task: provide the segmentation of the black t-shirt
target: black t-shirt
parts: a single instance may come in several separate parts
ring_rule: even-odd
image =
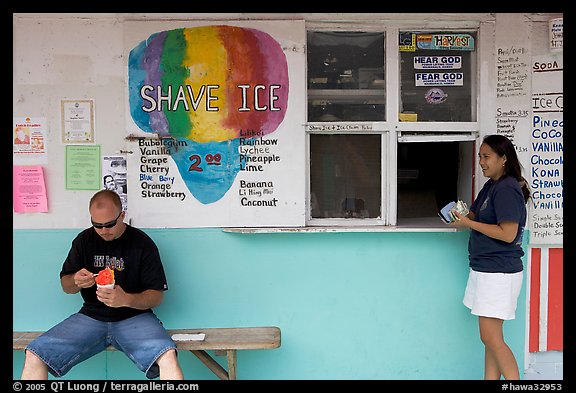
[[[107,267],[114,270],[115,284],[120,285],[126,293],[138,293],[148,289],[161,290],[168,290],[167,281],[157,246],[149,236],[141,230],[127,224],[124,232],[119,238],[112,241],[105,241],[98,235],[93,227],[84,230],[73,240],[71,248],[60,272],[60,277],[77,272],[83,268],[95,273]],[[116,308],[107,306],[96,298],[96,284],[89,288],[84,288],[79,291],[85,302],[79,312],[98,320],[109,322],[122,320],[151,310],[139,310],[127,307]]]

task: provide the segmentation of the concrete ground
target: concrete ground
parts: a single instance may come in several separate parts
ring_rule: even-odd
[[[557,351],[548,351],[546,352],[529,353],[527,358],[528,366],[524,372],[524,380],[563,380],[563,352]]]

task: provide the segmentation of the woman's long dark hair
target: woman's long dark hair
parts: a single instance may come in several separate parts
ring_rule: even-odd
[[[530,190],[528,186],[528,183],[522,175],[521,171],[522,167],[520,163],[514,146],[508,138],[502,135],[493,134],[495,135],[488,135],[483,139],[483,143],[487,144],[493,151],[501,157],[506,156],[504,175],[512,176],[514,178],[520,183],[525,202],[526,203],[530,197]]]

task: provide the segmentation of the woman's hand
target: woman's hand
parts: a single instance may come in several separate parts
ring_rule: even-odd
[[[474,222],[467,216],[465,216],[454,210],[452,212],[456,218],[456,219],[449,224],[449,225],[457,227],[461,227],[470,228],[471,222]]]

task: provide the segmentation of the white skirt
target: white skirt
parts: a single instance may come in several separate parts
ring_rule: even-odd
[[[473,315],[496,318],[504,320],[511,320],[515,318],[515,313],[517,306],[517,302],[522,285],[523,277],[523,272],[511,273],[492,273],[478,272],[470,269],[469,276],[463,300],[464,305],[470,309]]]

